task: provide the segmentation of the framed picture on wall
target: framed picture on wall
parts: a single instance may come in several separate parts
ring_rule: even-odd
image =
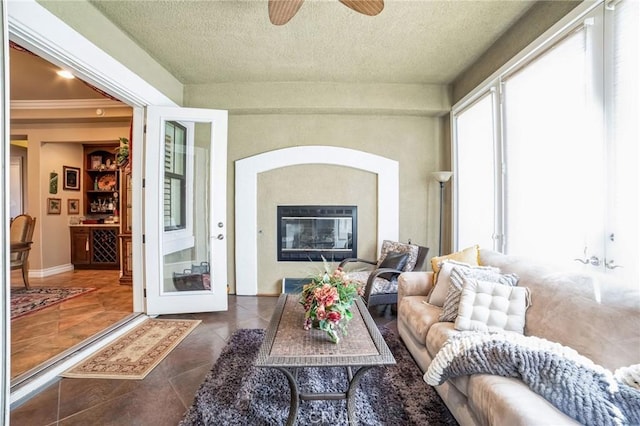
[[[65,166],[63,166],[63,190],[80,190],[80,168]]]
[[[71,215],[74,214],[79,214],[80,212],[80,200],[78,199],[68,199],[68,211],[67,213]]]
[[[57,214],[57,215],[61,214],[61,199],[59,198],[47,198],[47,214]]]

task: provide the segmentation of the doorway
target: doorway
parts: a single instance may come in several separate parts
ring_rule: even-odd
[[[92,213],[87,202],[90,189],[82,175],[88,169],[85,151],[96,144],[112,147],[118,146],[120,136],[130,138],[132,108],[112,98],[77,78],[66,79],[56,73],[60,68],[16,44],[11,43],[10,55],[11,115],[11,151],[16,153],[16,171],[10,175],[11,199],[11,217],[25,212],[38,219],[30,257],[30,290],[25,289],[19,270],[11,274],[11,298],[27,301],[11,312],[11,383],[19,383],[41,369],[43,365],[94,335],[127,318],[133,311],[133,295],[130,270],[125,271],[124,266],[133,263],[124,259],[131,251],[120,236],[131,230],[130,222],[113,223],[113,239],[106,248],[117,254],[109,269],[74,270],[71,231],[81,229],[84,221],[114,221],[119,214],[117,206],[109,211]],[[95,172],[101,176],[119,176],[120,183],[109,191],[100,191],[95,199],[119,199],[131,206],[131,197],[120,197],[128,172],[102,163],[107,172]],[[85,293],[39,310],[45,297],[40,292],[66,292],[70,289],[91,289]],[[59,200],[60,209],[53,214],[47,207],[49,200]],[[66,170],[77,171],[75,182],[67,182]],[[33,302],[33,312],[28,313],[30,297]],[[54,186],[50,183],[52,174],[56,177]]]

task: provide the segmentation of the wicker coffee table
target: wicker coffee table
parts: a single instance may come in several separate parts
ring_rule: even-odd
[[[290,294],[282,294],[279,299],[268,328],[256,362],[256,367],[274,368],[283,372],[287,378],[291,392],[290,408],[287,425],[294,425],[297,417],[300,400],[347,400],[347,410],[349,425],[355,424],[355,394],[360,380],[367,371],[373,367],[395,364],[395,360],[387,345],[361,299],[356,299],[357,309],[353,310],[353,317],[347,327],[348,334],[342,337],[338,344],[332,343],[324,331],[315,329],[307,331],[303,329],[304,309],[298,302],[300,295]],[[349,383],[347,391],[338,393],[301,393],[298,388],[297,379],[298,369],[307,367],[336,367],[346,368]]]

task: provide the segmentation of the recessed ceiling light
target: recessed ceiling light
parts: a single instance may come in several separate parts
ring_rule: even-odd
[[[75,78],[73,74],[69,71],[65,70],[61,70],[57,72],[58,75],[66,79],[73,79]]]

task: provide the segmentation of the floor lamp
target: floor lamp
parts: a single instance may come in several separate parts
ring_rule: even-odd
[[[439,182],[440,188],[440,207],[439,230],[439,245],[438,256],[442,255],[442,230],[443,226],[444,206],[444,187],[446,182],[448,182],[452,175],[452,171],[438,171],[436,172],[432,172],[432,175],[435,180]]]

